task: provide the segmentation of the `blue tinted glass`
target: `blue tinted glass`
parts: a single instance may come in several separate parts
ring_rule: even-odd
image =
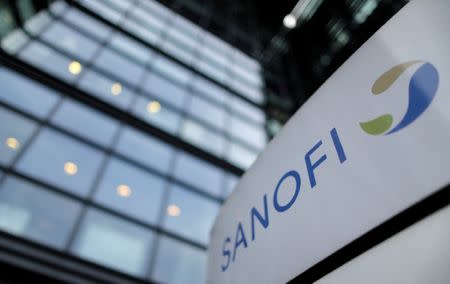
[[[123,25],[123,28],[133,34],[145,41],[149,43],[155,44],[161,37],[161,35],[159,31],[155,31],[146,27],[146,26],[133,20],[134,19],[127,19]]]
[[[113,137],[117,130],[119,125],[117,121],[113,120],[105,115],[72,100],[65,100],[53,116],[51,120],[52,123],[68,130],[106,147],[112,144]]]
[[[10,164],[19,152],[21,152],[24,145],[27,143],[31,136],[37,125],[36,123],[19,115],[8,110],[0,107],[0,164],[5,166]]]
[[[86,215],[76,236],[75,241],[71,249],[72,253],[86,259],[114,269],[140,277],[144,276],[148,267],[153,248],[154,233],[144,228],[97,210],[91,209]]]
[[[111,29],[102,23],[85,14],[74,8],[70,8],[67,13],[66,12],[64,16],[64,20],[70,23],[84,31],[96,37],[100,40],[102,40],[110,33]]]
[[[0,100],[1,100],[20,109],[42,118],[46,116],[57,101],[59,97],[54,91],[47,88],[34,81],[31,80],[10,70],[4,68],[0,68],[0,85],[2,86],[2,90],[0,93]]]
[[[180,121],[180,115],[176,112],[170,109],[160,102],[143,97],[139,97],[134,107],[133,108],[133,112],[138,116],[152,124],[174,135],[178,130],[179,125]]]
[[[162,101],[170,104],[179,108],[182,108],[186,99],[186,90],[178,85],[152,72],[147,78],[145,82],[145,91],[149,92]]]
[[[135,95],[131,90],[117,81],[112,80],[103,76],[99,73],[88,70],[81,79],[79,86],[80,88],[106,102],[122,109],[126,109],[130,106],[131,102]]]
[[[197,146],[215,154],[220,156],[224,154],[226,142],[224,135],[218,132],[212,130],[190,119],[187,119],[183,121],[181,132],[181,137],[185,140]]]
[[[266,119],[265,114],[262,110],[237,97],[235,97],[228,101],[230,110],[233,112],[259,123],[264,123]]]
[[[33,42],[24,49],[19,55],[20,58],[37,67],[57,77],[70,82],[73,82],[81,73],[83,69],[81,62],[74,63],[74,61],[60,54],[46,46],[38,42]]]
[[[114,75],[130,84],[135,85],[141,80],[141,76],[143,72],[143,66],[136,64],[115,52],[114,52],[109,49],[104,49],[94,62],[96,66],[102,69],[106,72]]]
[[[161,237],[159,244],[154,270],[152,276],[152,280],[162,283],[176,284],[195,283],[201,284],[206,283],[206,274],[207,258],[206,251],[204,251],[181,242],[165,237]]]
[[[69,53],[74,56],[86,61],[92,58],[93,55],[99,46],[99,44],[86,37],[72,29],[63,24],[63,23],[59,21],[54,23],[40,36],[50,45],[55,46]]]
[[[104,205],[123,212],[123,213],[147,223],[156,224],[161,208],[161,201],[165,188],[165,181],[159,177],[144,171],[129,164],[113,158],[109,163],[99,185],[95,196],[95,200]]]
[[[192,74],[189,70],[174,62],[162,56],[159,56],[155,61],[154,65],[154,69],[159,73],[178,82],[183,85],[188,83],[192,76]]]
[[[231,123],[231,127],[227,128],[228,132],[232,136],[248,143],[248,144],[258,148],[258,149],[262,149],[266,145],[267,141],[267,137],[263,126],[259,126],[252,124],[247,123],[242,120],[232,116]]]
[[[52,19],[47,11],[42,11],[34,15],[25,22],[25,30],[33,35],[36,35],[40,33],[52,20]]]
[[[191,115],[200,119],[206,122],[216,128],[222,130],[225,126],[225,122],[228,115],[223,107],[208,102],[198,97],[192,97],[189,104],[188,111]]]
[[[24,46],[24,44],[28,42],[29,38],[23,31],[24,30],[16,29],[3,37],[1,40],[1,46],[6,52],[10,54],[14,54]]]
[[[213,165],[208,163],[188,154],[180,152],[176,160],[175,168],[174,172],[174,176],[188,184],[196,187],[217,196],[221,193],[222,185],[223,171]]]
[[[193,60],[194,56],[193,50],[192,50],[177,42],[176,41],[167,39],[162,43],[161,48],[161,49],[165,51],[171,55],[189,65],[190,65],[192,60]]]
[[[166,209],[166,215],[163,223],[163,227],[168,230],[186,237],[206,245],[209,241],[209,234],[219,209],[219,204],[216,202],[200,196],[194,193],[189,192],[183,188],[176,186],[172,186]]]
[[[69,239],[71,231],[81,208],[81,205],[62,196],[48,191],[42,188],[27,182],[12,177],[8,177],[0,189],[0,229],[56,248],[63,249]]]
[[[197,76],[194,80],[192,85],[194,89],[198,92],[199,92],[204,96],[210,98],[219,103],[223,103],[229,100],[232,96],[229,92],[208,80],[203,78],[199,76]]]
[[[172,147],[154,138],[130,128],[125,128],[120,136],[116,147],[116,151],[138,162],[160,171],[164,173],[167,172],[170,166],[174,152]]]
[[[237,185],[238,181],[239,181],[239,177],[236,176],[231,174],[227,174],[225,180],[225,186],[224,193],[223,197],[228,197],[234,190]]]
[[[81,3],[95,13],[114,23],[116,23],[122,18],[123,10],[115,9],[115,7],[109,3],[108,2],[110,1],[100,0],[85,0]],[[129,1],[124,1],[127,2]]]
[[[230,145],[229,152],[227,158],[230,162],[239,167],[243,169],[248,169],[253,163],[256,159],[258,154],[255,152],[236,143],[230,143]]]
[[[63,189],[81,196],[87,196],[91,188],[92,182],[97,175],[103,154],[87,146],[49,129],[43,129],[34,142],[18,163],[17,168],[21,171],[60,187]]]
[[[127,37],[120,33],[116,33],[111,40],[110,45],[113,48],[125,54],[138,62],[142,64],[146,64],[154,54],[152,50],[128,37]]]

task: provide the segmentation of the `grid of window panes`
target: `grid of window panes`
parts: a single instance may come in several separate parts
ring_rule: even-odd
[[[205,281],[206,251],[210,229],[221,203],[231,192],[237,181],[238,177],[166,142],[99,111],[92,106],[70,97],[6,67],[0,65],[0,120],[0,229],[72,255],[137,277],[167,283],[201,283]],[[0,43],[3,50],[25,62],[120,110],[126,111],[148,123],[232,163],[244,169],[249,167],[266,143],[264,127],[265,115],[261,109],[215,83],[219,81],[233,88],[244,97],[257,102],[262,100],[245,89],[261,90],[260,68],[257,63],[210,34],[181,18],[157,3],[150,1],[89,0],[81,3],[110,22],[100,21],[87,13],[62,1],[55,1],[49,8],[31,17],[24,26],[7,32]],[[185,66],[150,48],[148,44],[155,46],[184,62]],[[137,36],[139,40],[117,30],[116,25]],[[6,20],[7,9],[1,6],[0,20]]]
[[[136,2],[105,0],[89,0],[82,3],[110,21],[142,38],[142,43],[104,24],[75,8],[67,6],[62,2],[56,2],[49,11],[42,11],[26,23],[24,29],[13,32],[2,40],[3,48],[25,61],[117,107],[130,112],[149,123],[183,139],[188,142],[245,169],[249,167],[266,144],[265,115],[261,109],[213,83],[217,76],[223,77],[222,82],[230,86],[237,86],[236,91],[249,98],[253,98],[245,89],[254,87],[260,91],[261,86],[259,65],[228,45],[156,3],[146,0]],[[172,49],[176,48],[190,54],[190,69],[147,47],[145,41],[176,57]],[[197,69],[211,80],[193,71]],[[192,50],[186,45],[193,45]],[[150,31],[153,37],[147,36]]]

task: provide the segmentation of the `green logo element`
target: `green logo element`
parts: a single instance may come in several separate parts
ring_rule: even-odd
[[[393,67],[381,75],[375,82],[372,87],[372,94],[378,95],[388,90],[407,69],[416,64],[422,65],[415,71],[410,80],[409,85],[409,97],[407,110],[400,122],[394,127],[392,127],[394,117],[390,114],[385,114],[366,122],[361,122],[360,126],[365,133],[372,135],[388,135],[396,132],[407,126],[420,116],[429,106],[437,91],[439,80],[439,76],[436,68],[430,63],[416,60],[397,65]]]

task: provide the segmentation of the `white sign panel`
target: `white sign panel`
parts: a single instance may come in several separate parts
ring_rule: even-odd
[[[208,283],[285,283],[360,236],[408,207],[433,193],[450,182],[450,0],[415,0],[408,4],[356,52],[302,107],[291,119],[241,180],[236,190],[222,208],[211,234]]]

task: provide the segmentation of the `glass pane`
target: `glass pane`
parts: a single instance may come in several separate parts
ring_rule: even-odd
[[[116,24],[118,23],[118,22],[122,17],[123,11],[119,11],[113,8],[113,6],[109,3],[108,2],[110,1],[100,0],[86,0],[82,1],[83,5],[91,10],[95,13]]]
[[[114,269],[140,277],[144,276],[149,265],[150,258],[153,248],[154,233],[144,228],[97,210],[91,209],[86,215],[76,236],[73,246],[71,250],[74,254],[86,259]]]
[[[130,38],[125,36],[120,33],[116,33],[111,40],[110,44],[114,49],[118,50],[128,56],[140,63],[144,65],[147,63],[154,54],[152,50]]]
[[[5,181],[0,190],[0,228],[10,233],[28,238],[46,245],[60,249],[64,248],[81,209],[81,205],[62,196],[48,191],[43,188],[13,177],[8,177]]]
[[[163,223],[163,227],[168,230],[186,237],[193,240],[200,242],[205,245],[207,245],[209,241],[209,234],[219,209],[219,204],[215,202],[188,191],[183,188],[176,186],[172,186],[166,209],[166,215]]]
[[[117,130],[119,125],[117,121],[111,119],[107,116],[99,112],[85,106],[77,102],[66,99],[53,116],[51,120],[52,123],[68,130],[106,147],[112,144],[113,137]]]
[[[225,127],[225,121],[227,117],[227,113],[223,108],[216,105],[208,102],[198,97],[192,97],[189,106],[188,111],[191,115],[200,119],[221,130]]]
[[[231,100],[229,100],[229,106],[230,108],[233,112],[241,115],[251,119],[256,122],[260,123],[264,123],[266,119],[265,113],[260,109],[239,98],[235,97]]]
[[[166,18],[171,15],[173,14],[173,12],[157,1],[151,0],[138,0],[137,2],[140,6],[157,15],[161,18]]]
[[[111,29],[102,23],[83,13],[76,9],[72,8],[64,15],[64,21],[69,22],[75,26],[99,39],[99,40],[103,40],[110,33]]]
[[[197,146],[215,154],[220,156],[224,153],[226,140],[223,134],[211,130],[190,119],[186,119],[183,123],[181,131],[181,136],[187,141]]]
[[[162,101],[170,104],[179,108],[182,108],[186,99],[187,94],[185,89],[178,85],[152,72],[147,78],[145,84],[145,91],[149,92]]]
[[[254,102],[260,104],[264,101],[264,98],[262,90],[260,88],[251,86],[246,83],[244,83],[240,80],[235,79],[231,81],[231,88],[249,99]]]
[[[25,22],[25,30],[33,35],[37,35],[51,22],[52,18],[48,13],[47,11],[41,11]]]
[[[162,56],[159,56],[156,60],[154,65],[154,69],[161,74],[162,74],[169,78],[174,80],[179,83],[183,85],[187,84],[190,79],[191,79],[192,75],[192,73],[185,68],[178,64]]]
[[[49,129],[43,129],[29,149],[19,161],[17,167],[19,170],[37,178],[53,184],[63,189],[81,196],[87,196],[90,191],[93,180],[97,175],[103,154],[87,146]]]
[[[154,44],[161,38],[160,32],[152,30],[147,27],[146,26],[131,19],[127,19],[123,25],[122,27],[126,30],[142,39],[143,40],[149,43]]]
[[[163,104],[155,100],[150,100],[144,97],[139,97],[132,111],[138,116],[152,124],[172,134],[177,133],[180,121],[180,115],[167,107]]]
[[[1,41],[1,46],[6,52],[10,54],[14,54],[18,51],[28,42],[29,38],[21,29],[16,29],[2,38]]]
[[[207,76],[215,80],[224,84],[228,84],[229,78],[230,80],[229,75],[225,70],[220,68],[220,69],[214,65],[213,65],[208,61],[207,61],[203,59],[196,62],[198,63],[193,67],[200,71]]]
[[[55,104],[59,97],[54,91],[47,88],[36,82],[5,68],[0,68],[0,85],[2,86],[2,90],[0,93],[0,100],[39,117],[40,118],[46,117],[51,109]]]
[[[122,109],[127,109],[130,105],[132,100],[135,95],[129,88],[121,84],[121,82],[115,81],[103,76],[99,73],[88,70],[85,74],[81,79],[79,84],[80,88],[106,102]]]
[[[224,195],[223,195],[225,198],[229,196],[234,190],[239,180],[239,177],[228,173],[225,179],[225,186]]]
[[[160,171],[164,173],[168,172],[174,153],[174,151],[172,147],[148,135],[130,128],[125,128],[120,137],[116,147],[116,151],[138,162]]]
[[[246,148],[240,145],[235,143],[231,143],[227,159],[232,163],[241,168],[245,170],[249,168],[257,158],[257,153],[253,152]]]
[[[194,57],[194,55],[193,50],[190,49],[178,43],[171,40],[165,40],[162,44],[160,48],[169,54],[185,63],[186,64],[190,65]]]
[[[86,37],[70,28],[60,22],[55,22],[40,36],[50,45],[55,46],[67,52],[76,57],[86,61],[92,58],[93,55],[99,46],[99,44]]]
[[[240,119],[232,117],[231,122],[231,127],[227,128],[229,133],[234,137],[246,142],[250,145],[252,145],[260,149],[264,148],[267,142],[267,137],[264,130],[262,127],[246,123]]]
[[[16,156],[22,149],[23,146],[27,143],[31,136],[37,125],[36,123],[4,108],[0,107],[0,142],[1,140],[0,149],[0,164],[6,166],[10,164]]]
[[[184,243],[165,237],[161,237],[160,239],[157,256],[154,269],[151,279],[161,283],[175,284],[196,283],[201,284],[206,283],[206,276],[207,256],[205,251],[188,245]]]
[[[131,11],[130,16],[131,17],[135,19],[145,27],[149,29],[153,30],[157,32],[161,31],[167,24],[165,19],[162,19],[147,11],[141,7],[136,7]]]
[[[105,48],[97,58],[94,64],[101,69],[110,74],[112,74],[122,79],[132,85],[136,85],[141,79],[141,76],[143,72],[143,66],[138,65],[118,54],[117,53]]]
[[[99,203],[117,210],[123,213],[147,223],[156,224],[161,208],[161,201],[165,188],[165,181],[159,177],[144,171],[129,164],[113,158],[109,163],[98,187],[95,199]]]
[[[229,100],[232,95],[229,92],[208,80],[203,78],[199,76],[197,76],[194,80],[192,85],[195,90],[199,92],[204,96],[208,97],[220,103],[223,103]]]
[[[83,66],[80,62],[72,60],[64,56],[44,45],[38,42],[34,42],[29,45],[20,53],[19,57],[29,63],[36,66],[41,69],[57,77],[70,82],[73,82],[81,73],[83,69]]]
[[[220,169],[208,163],[188,154],[180,152],[177,158],[174,172],[174,176],[178,179],[188,184],[217,196],[221,193],[221,184],[223,173]]]

